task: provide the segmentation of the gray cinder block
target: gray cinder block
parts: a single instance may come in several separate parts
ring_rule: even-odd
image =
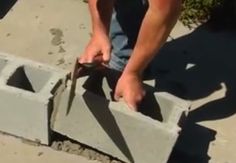
[[[188,110],[189,104],[182,100],[167,93],[155,93],[150,95],[147,100],[148,105],[144,105],[141,111],[144,113],[137,113],[129,110],[123,102],[114,102],[110,100],[104,95],[109,95],[109,89],[104,87],[104,86],[108,85],[107,82],[103,81],[103,88],[98,90],[96,83],[101,83],[95,78],[93,82],[85,77],[78,79],[76,93],[68,115],[67,112],[69,89],[70,86],[68,82],[68,88],[63,93],[59,95],[60,102],[59,107],[55,109],[52,118],[52,129],[77,141],[90,146],[101,151],[126,162],[145,163],[166,163],[174,145],[179,135],[181,129],[179,125],[180,121],[186,114]],[[88,82],[92,83],[93,90],[85,88]],[[96,92],[92,92],[96,89]]]
[[[49,133],[49,119],[52,111],[53,103],[53,94],[61,78],[65,76],[58,71],[52,68],[38,63],[23,59],[16,58],[2,53],[0,53],[0,120],[0,131],[7,133],[30,140],[39,142],[43,144],[48,144],[50,140]]]

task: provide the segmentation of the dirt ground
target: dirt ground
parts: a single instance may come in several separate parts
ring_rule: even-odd
[[[157,78],[157,88],[161,91],[167,91],[189,100],[192,101],[191,111],[185,125],[182,133],[171,156],[169,163],[236,163],[236,157],[234,153],[236,149],[236,128],[233,126],[236,122],[236,91],[235,86],[236,80],[235,73],[236,67],[235,63],[236,43],[236,39],[235,32],[229,31],[220,31],[216,32],[208,31],[204,24],[193,31],[188,30],[178,23],[172,33],[168,43],[163,48],[159,55],[158,60],[159,75]],[[91,26],[87,6],[87,4],[79,0],[18,0],[8,12],[3,12],[0,5],[0,51],[52,65],[69,71],[75,58],[82,53],[91,34],[90,30]],[[71,162],[98,162],[96,161],[87,161],[85,158],[56,151],[46,147],[38,147],[32,146],[22,143],[17,139],[0,134],[0,161],[8,163],[15,162]]]

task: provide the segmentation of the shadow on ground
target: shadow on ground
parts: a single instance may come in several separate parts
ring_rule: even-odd
[[[18,0],[1,0],[0,3],[0,19],[5,18],[3,17],[7,14],[17,1]]]
[[[209,143],[214,140],[216,132],[208,128],[195,124],[198,122],[209,120],[214,120],[226,118],[235,114],[236,112],[236,76],[234,75],[236,70],[236,31],[228,30],[214,32],[210,30],[208,24],[204,24],[196,29],[194,32],[167,43],[163,48],[157,58],[154,62],[156,63],[153,67],[157,77],[156,82],[156,88],[160,91],[166,91],[188,100],[194,101],[208,96],[217,91],[222,89],[222,82],[226,87],[226,93],[224,98],[208,102],[202,106],[191,111],[179,140],[169,162],[170,163],[206,163],[211,159],[207,154]]]

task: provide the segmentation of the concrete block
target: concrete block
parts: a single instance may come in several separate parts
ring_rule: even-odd
[[[9,0],[7,1],[0,1],[0,19],[2,19],[9,11],[16,2],[18,0]]]
[[[80,78],[77,83],[76,95],[75,95],[69,114],[67,114],[68,99],[69,93],[70,83],[68,83],[68,87],[60,96],[60,102],[59,107],[55,109],[52,118],[52,129],[79,142],[90,146],[103,152],[118,158],[123,161],[133,163],[166,163],[174,145],[179,135],[181,129],[179,125],[180,120],[186,115],[189,105],[184,101],[167,93],[151,93],[148,97],[146,103],[148,105],[143,105],[138,113],[129,110],[123,102],[112,102],[109,97],[105,97],[111,90],[106,88],[98,89],[97,84],[107,85],[103,78],[101,83],[96,77],[91,82],[91,76],[88,78]],[[86,86],[88,83],[92,84],[93,90]]]
[[[7,133],[30,140],[39,142],[43,144],[48,144],[50,140],[49,133],[49,119],[52,111],[53,103],[53,94],[60,81],[65,75],[57,70],[47,66],[38,63],[23,59],[12,57],[6,54],[0,53],[0,120],[0,131]]]

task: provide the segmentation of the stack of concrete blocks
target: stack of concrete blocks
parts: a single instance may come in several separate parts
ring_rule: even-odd
[[[166,163],[179,135],[181,128],[179,125],[188,111],[189,105],[187,102],[167,93],[154,93],[155,100],[160,107],[152,108],[155,113],[160,113],[161,119],[154,119],[141,113],[130,111],[123,102],[113,102],[109,97],[110,91],[107,83],[103,81],[103,87],[105,96],[101,96],[93,92],[83,88],[84,84],[88,80],[88,76],[78,79],[75,94],[72,105],[67,115],[70,85],[70,82],[65,83],[66,72],[51,67],[27,60],[17,58],[0,52],[0,131],[29,140],[48,145],[50,141],[51,132],[55,131],[74,140],[87,145],[126,162],[134,163]]]
[[[29,60],[21,59],[2,53],[0,53],[0,131],[19,137],[29,140],[35,141],[44,144],[48,144],[50,140],[50,136],[49,119],[52,111],[53,105],[53,94],[60,81],[64,76],[64,74],[53,68],[30,61]]]
[[[122,102],[113,102],[106,96],[110,94],[106,79],[103,80],[103,89],[105,96],[103,97],[90,90],[84,88],[86,81],[91,80],[85,77],[78,79],[76,93],[69,114],[67,114],[68,99],[69,93],[70,83],[68,83],[68,87],[60,96],[60,103],[58,108],[54,110],[52,121],[52,129],[74,140],[87,145],[121,160],[128,163],[166,163],[179,135],[181,129],[180,125],[186,116],[189,108],[189,103],[170,94],[165,92],[159,93],[154,93],[155,99],[159,106],[155,106],[153,113],[161,114],[161,119],[154,119],[141,113],[132,111]],[[94,85],[98,80],[96,80],[91,84]],[[143,108],[147,110],[151,108]]]

